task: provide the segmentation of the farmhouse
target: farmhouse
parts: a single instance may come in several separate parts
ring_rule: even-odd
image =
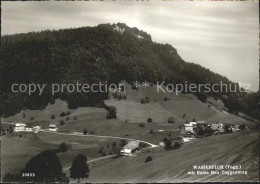
[[[189,122],[191,123],[184,124],[184,130],[192,132],[194,132],[194,128],[197,126],[197,122]]]
[[[122,150],[120,151],[120,155],[122,155],[131,156],[133,151],[137,150],[138,146],[139,148],[140,142],[141,141],[131,141],[129,142],[128,143],[128,144],[124,146]]]
[[[25,131],[26,124],[20,123],[16,123],[15,125],[14,132],[20,132]]]
[[[216,132],[223,133],[224,131],[224,125],[221,123],[216,123],[218,124],[213,124],[211,125],[211,129]]]
[[[240,131],[239,126],[241,125],[234,125],[234,127],[232,127],[232,131],[235,132],[236,132]]]
[[[50,124],[49,127],[49,131],[57,131],[58,129],[57,125],[53,124]]]
[[[188,142],[192,140],[196,139],[196,137],[193,132],[188,131],[184,130],[181,130],[179,133],[179,138],[184,142]]]

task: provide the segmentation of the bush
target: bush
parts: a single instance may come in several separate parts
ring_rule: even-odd
[[[68,148],[66,144],[67,143],[62,142],[58,150],[58,152],[65,152],[69,149]]]
[[[108,112],[107,117],[105,118],[109,119],[116,118],[116,111],[117,113],[116,107],[112,106],[105,106],[105,107]]]
[[[168,101],[170,99],[168,97],[164,97],[164,101]]]
[[[239,129],[243,131],[245,130],[246,126],[243,124],[239,126]]]
[[[51,119],[55,119],[55,115],[51,115]]]
[[[113,93],[113,96],[116,100],[117,98],[117,93]]]
[[[99,153],[103,153],[103,148],[100,148],[98,152]]]
[[[168,120],[168,123],[175,123],[175,119],[172,117],[171,116]]]
[[[88,134],[88,133],[87,129],[84,129],[83,133],[84,135]]]
[[[119,94],[117,97],[117,100],[121,100],[123,98],[122,95],[123,94]]]
[[[77,120],[77,116],[75,116],[74,115],[73,120]]]
[[[66,123],[62,120],[60,120],[60,125],[64,125]]]
[[[175,142],[173,148],[175,149],[179,149],[181,146],[179,142]]]
[[[182,114],[184,115],[181,117],[185,118],[186,114]]]
[[[91,131],[90,134],[94,134],[94,131]]]
[[[143,99],[141,99],[140,103],[145,104],[145,100]]]
[[[149,162],[153,160],[151,156],[148,156],[145,161],[145,163]]]
[[[61,115],[59,116],[63,117],[67,114],[64,112],[63,112],[59,114]]]
[[[30,120],[34,120],[34,117],[30,117]]]
[[[167,140],[165,143],[165,150],[171,150],[172,148],[172,141],[171,140]]]
[[[140,127],[145,127],[145,124],[144,123],[140,123],[139,126]]]
[[[66,117],[66,121],[70,120],[70,117]]]
[[[149,103],[149,97],[145,97],[145,102],[148,103]]]
[[[68,111],[67,110],[66,115],[71,115],[71,113],[72,112]]]
[[[147,121],[148,123],[152,123],[153,119],[152,118],[148,118]]]
[[[153,134],[154,133],[153,130],[149,130],[151,131],[148,133]]]
[[[106,155],[105,151],[102,155],[102,156],[106,156]]]
[[[123,95],[123,99],[127,99],[126,95]]]

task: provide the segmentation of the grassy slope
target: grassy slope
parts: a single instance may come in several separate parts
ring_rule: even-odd
[[[218,108],[218,106],[223,106],[223,104],[217,104],[219,103],[210,97],[210,102],[214,104],[211,108],[207,108],[209,103],[203,103],[198,100],[196,96],[189,94],[180,94],[176,95],[175,92],[169,93],[164,93],[161,91],[157,93],[156,85],[151,86],[146,88],[141,86],[138,90],[133,90],[129,84],[125,83],[127,87],[125,94],[127,98],[126,100],[117,100],[112,97],[112,93],[110,96],[110,99],[105,101],[106,104],[115,106],[117,109],[117,113],[118,119],[122,121],[129,120],[129,122],[146,122],[149,117],[153,119],[153,122],[161,123],[162,124],[167,124],[168,117],[174,117],[176,123],[172,127],[177,128],[181,125],[186,121],[190,121],[194,118],[197,120],[204,120],[210,124],[220,122],[224,123],[237,124],[248,123],[248,121],[244,119],[237,116],[231,114]],[[144,104],[140,104],[141,98],[149,97],[151,103]],[[164,97],[168,97],[170,99],[168,101],[164,101]],[[183,114],[186,114],[185,118],[183,118]]]
[[[259,176],[258,173],[258,153],[257,149],[258,141],[258,133],[253,131],[245,133],[243,132],[209,137],[202,139],[187,143],[180,149],[167,152],[158,152],[148,153],[135,157],[124,157],[117,159],[113,159],[103,160],[95,164],[95,166],[90,165],[91,169],[90,177],[81,181],[83,182],[118,182],[123,183],[134,182],[195,182],[206,181],[210,182],[217,181],[258,181]],[[243,170],[247,170],[249,175],[235,175],[231,176],[223,175],[209,175],[211,176],[203,175],[191,176],[187,175],[187,172],[192,170],[192,165],[198,165],[201,164],[221,164],[241,165]],[[145,164],[144,161],[149,154],[153,157],[153,161]]]

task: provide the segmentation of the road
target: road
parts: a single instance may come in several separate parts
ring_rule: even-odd
[[[142,140],[134,139],[127,138],[123,137],[111,136],[95,135],[87,135],[77,134],[67,133],[57,132],[45,130],[40,130],[41,132],[45,132],[55,134],[67,135],[72,136],[80,136],[85,137],[83,136],[90,137],[106,138],[120,139],[123,140],[135,141],[139,141],[143,143],[145,143],[151,146],[152,147],[157,147],[160,145],[156,145]]]

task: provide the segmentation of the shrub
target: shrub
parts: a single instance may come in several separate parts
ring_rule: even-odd
[[[171,137],[171,132],[169,132],[168,136]]]
[[[152,118],[148,118],[147,121],[148,123],[152,123],[153,119]]]
[[[176,120],[172,117],[171,116],[168,120],[168,123],[174,123],[175,121]]]
[[[85,136],[88,132],[87,129],[84,129],[83,133]]]
[[[243,131],[245,130],[246,126],[243,124],[239,126],[239,129]]]
[[[62,120],[60,120],[60,125],[64,125],[66,123]]]
[[[164,97],[164,101],[168,101],[170,99],[168,97]]]
[[[148,103],[149,103],[149,97],[145,97],[145,102]]]
[[[103,153],[103,148],[100,148],[98,152],[99,153]]]
[[[30,120],[34,120],[34,117],[30,117]]]
[[[149,162],[153,160],[151,156],[148,156],[145,161],[145,163]]]
[[[119,94],[117,97],[117,100],[121,100],[123,98],[122,95],[123,94]]]
[[[181,117],[185,118],[186,114],[182,114],[184,115]]]
[[[167,140],[165,143],[165,150],[171,150],[172,148],[172,141],[171,140]]]
[[[59,116],[63,117],[67,114],[64,112],[63,112],[59,114],[61,115]]]
[[[70,117],[66,117],[66,121],[70,120]]]
[[[123,99],[127,99],[126,95],[123,95]]]
[[[144,123],[140,123],[139,126],[140,127],[145,127],[145,124]]]
[[[113,93],[113,96],[116,100],[117,98],[117,93]]]
[[[151,129],[149,133],[152,134],[154,133],[152,129]]]
[[[74,115],[73,120],[77,120],[77,116],[75,116]]]
[[[102,156],[106,156],[106,155],[105,151],[102,155]]]
[[[109,119],[116,118],[116,111],[117,113],[116,107],[112,106],[106,106],[106,110],[108,111],[107,117],[105,118]]]
[[[173,148],[176,149],[180,148],[181,146],[179,142],[175,142]]]
[[[90,134],[94,134],[94,131],[91,131]]]
[[[66,144],[67,143],[62,142],[58,150],[58,152],[65,152],[69,149],[68,148]]]
[[[55,115],[51,115],[51,119],[55,119]]]
[[[140,103],[145,104],[146,103],[144,99],[141,99]]]
[[[67,110],[66,115],[71,115],[71,113],[72,112],[68,111]]]

